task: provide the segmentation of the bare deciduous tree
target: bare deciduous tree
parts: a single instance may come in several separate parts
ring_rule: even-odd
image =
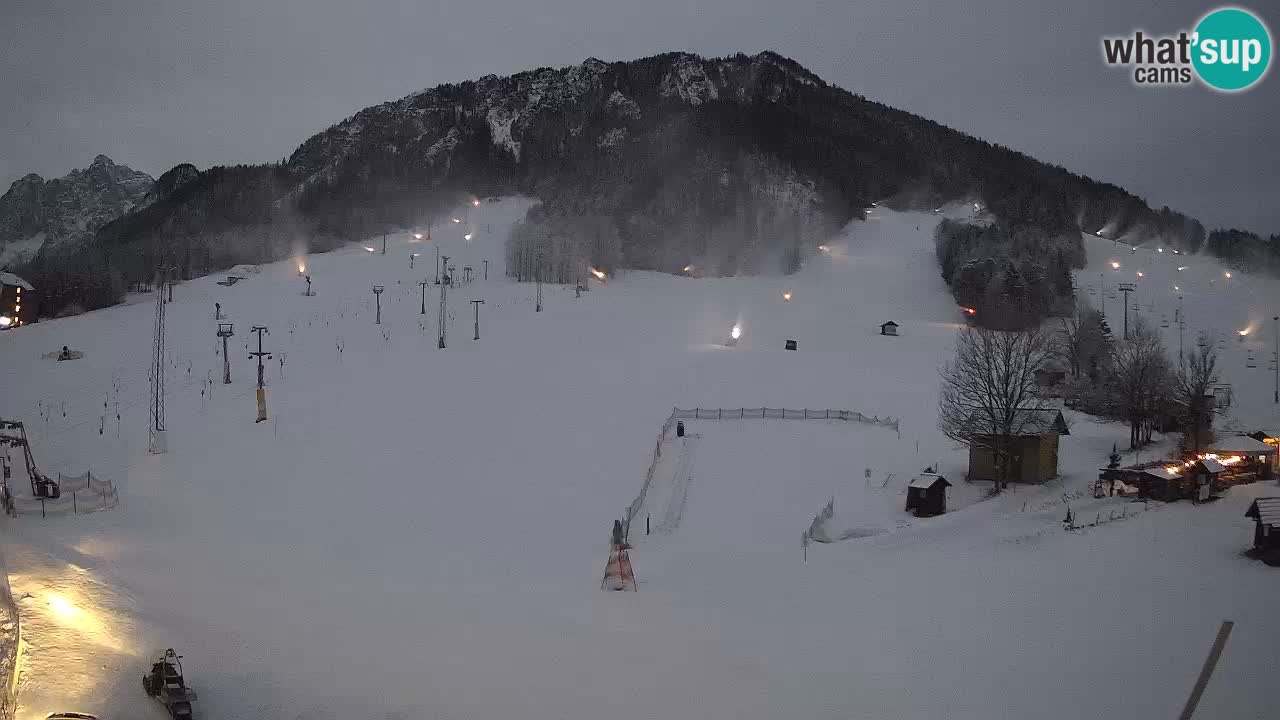
[[[1073,377],[1085,373],[1096,381],[1099,365],[1107,353],[1107,337],[1100,313],[1084,300],[1078,300],[1074,312],[1070,316],[1061,318],[1058,334],[1059,351]]]
[[[1051,407],[1049,399],[1041,393],[1036,381],[1035,371],[1053,358],[1055,351],[1052,333],[1039,327],[1021,331],[1000,331],[983,328],[967,328],[959,333],[955,358],[941,369],[942,385],[939,402],[939,427],[946,436],[954,440],[989,450],[995,462],[997,492],[1007,485],[1013,438],[1043,431],[1043,411]]]
[[[1108,416],[1128,422],[1131,430],[1130,448],[1135,449],[1150,441],[1153,428],[1170,397],[1171,390],[1169,361],[1159,332],[1139,315],[1131,325],[1129,337],[1117,342],[1112,355],[1112,362],[1105,381],[1105,408]]]
[[[1202,335],[1198,341],[1198,348],[1179,358],[1179,366],[1173,374],[1173,397],[1178,407],[1179,421],[1183,434],[1184,448],[1194,454],[1198,454],[1203,446],[1212,441],[1212,424],[1214,415],[1219,414],[1212,391],[1219,380],[1216,370],[1216,350],[1210,340]]]

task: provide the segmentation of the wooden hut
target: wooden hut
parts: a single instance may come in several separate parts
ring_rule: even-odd
[[[1276,496],[1256,498],[1244,515],[1255,520],[1254,548],[1263,554],[1264,559],[1270,564],[1280,564],[1280,497]]]
[[[929,517],[944,514],[946,510],[946,489],[951,485],[944,477],[927,470],[912,480],[908,484],[905,510],[912,513],[917,517]]]
[[[1138,466],[1122,469],[1123,480],[1129,484],[1136,486],[1138,497],[1171,502],[1181,499],[1185,496],[1187,482],[1184,476],[1173,465],[1155,464],[1147,466]]]
[[[1188,472],[1192,479],[1191,484],[1194,489],[1193,499],[1199,503],[1218,498],[1218,493],[1222,486],[1220,478],[1227,468],[1215,458],[1206,457],[1197,460]]]
[[[1277,446],[1245,435],[1235,435],[1218,438],[1205,453],[1214,455],[1228,467],[1228,472],[1223,477],[1225,484],[1234,485],[1275,477]]]
[[[1022,430],[1009,441],[1006,482],[1040,483],[1057,476],[1059,439],[1060,435],[1069,435],[1069,430],[1061,412],[1054,409],[1022,410],[1014,425]],[[969,458],[969,481],[995,481],[997,476],[997,458],[994,449],[996,437],[976,432],[971,436]],[[982,424],[975,417],[971,424],[977,428]]]
[[[898,329],[899,325],[893,321],[884,322],[880,327],[880,334],[887,336],[898,336]]]
[[[0,272],[0,330],[14,328],[37,321],[37,297],[33,286],[17,275],[7,272]]]
[[[1034,371],[1035,382],[1039,386],[1045,388],[1052,388],[1057,386],[1064,381],[1067,373],[1066,369],[1053,362],[1049,362]]]

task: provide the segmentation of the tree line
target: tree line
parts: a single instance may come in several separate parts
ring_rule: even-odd
[[[1038,419],[1041,412],[1057,407],[1057,394],[1063,394],[1068,405],[1091,415],[1128,424],[1131,450],[1151,442],[1154,431],[1181,433],[1183,452],[1197,454],[1213,441],[1213,421],[1219,413],[1213,391],[1219,384],[1216,349],[1207,337],[1200,337],[1195,348],[1171,360],[1158,330],[1140,317],[1131,324],[1128,337],[1114,338],[1102,314],[1082,301],[1069,316],[1016,330],[969,327],[960,332],[955,357],[940,370],[939,428],[950,438],[989,450],[995,460],[997,493],[1011,477],[1016,437],[1045,431]],[[1051,393],[1040,378],[1044,370],[1060,370],[1066,373],[1065,385]]]

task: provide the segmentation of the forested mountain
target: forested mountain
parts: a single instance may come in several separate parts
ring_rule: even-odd
[[[1156,211],[1129,193],[834,87],[785,57],[766,52],[711,59],[676,52],[627,62],[587,61],[579,65],[443,85],[366,109],[308,139],[288,158],[270,165],[213,168],[182,179],[145,206],[99,229],[92,252],[124,280],[147,279],[158,263],[174,261],[187,277],[242,262],[277,260],[301,248],[321,249],[383,229],[423,224],[462,199],[519,192],[542,200],[517,234],[521,252],[544,258],[538,265],[568,280],[583,265],[676,271],[691,263],[710,275],[794,270],[830,230],[858,217],[872,200],[897,206],[930,207],[948,200],[976,199],[1008,227],[1032,227],[1049,239],[1082,227],[1138,240],[1162,232],[1165,243],[1195,248],[1204,238],[1199,223],[1167,210]],[[1013,232],[1008,240],[1016,245],[1027,235]]]
[[[1280,233],[1266,238],[1250,232],[1233,229],[1218,229],[1209,233],[1206,248],[1207,252],[1243,270],[1264,271],[1280,275]]]

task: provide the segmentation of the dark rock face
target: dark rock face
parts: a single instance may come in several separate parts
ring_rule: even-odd
[[[87,168],[76,170],[61,178],[47,181],[32,173],[14,183],[0,199],[0,256],[12,261],[29,257],[45,248],[53,249],[91,238],[100,227],[132,210],[152,189],[155,181],[148,175],[115,163],[104,155],[98,155]]]
[[[161,199],[168,198],[199,176],[199,170],[193,165],[189,163],[183,163],[174,167],[160,176],[138,206],[140,208],[149,206]]]

